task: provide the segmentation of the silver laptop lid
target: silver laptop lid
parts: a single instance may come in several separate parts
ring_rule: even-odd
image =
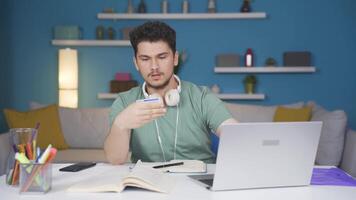
[[[270,123],[241,123],[226,125],[222,126],[213,185],[212,190],[222,190],[277,187],[309,185],[310,182],[321,131],[322,122],[274,122]]]

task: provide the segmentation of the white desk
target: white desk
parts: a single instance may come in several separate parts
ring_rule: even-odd
[[[128,171],[128,166],[113,166],[106,164],[98,164],[94,167],[86,170],[74,173],[60,172],[57,170],[65,165],[56,163],[53,167],[53,175],[52,190],[44,195],[19,195],[17,187],[14,187],[5,185],[5,176],[0,177],[0,200],[27,199],[33,199],[37,200],[46,199],[66,200],[73,199],[93,200],[102,199],[143,199],[147,200],[154,199],[162,199],[166,200],[171,199],[184,200],[188,199],[197,200],[201,199],[208,200],[212,199],[227,200],[242,200],[246,199],[253,200],[257,199],[272,200],[337,200],[356,200],[356,187],[317,186],[280,188],[264,189],[242,190],[212,192],[206,189],[194,182],[184,175],[176,175],[177,184],[173,191],[169,194],[163,194],[144,190],[134,189],[125,190],[121,193],[71,193],[64,191],[70,186],[78,181],[86,179],[95,174],[110,170],[119,170]],[[208,165],[208,172],[214,172],[214,165]]]

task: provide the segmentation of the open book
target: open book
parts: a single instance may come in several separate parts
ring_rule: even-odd
[[[179,173],[205,173],[207,170],[207,165],[203,161],[197,160],[172,160],[168,162],[142,162],[143,167],[144,166],[150,167],[153,169],[164,172]],[[170,166],[172,163],[173,165],[174,166]],[[180,164],[178,165],[174,165],[175,164]],[[154,167],[158,167],[159,168],[154,168]]]
[[[120,192],[124,190],[128,186],[136,187],[153,191],[164,193],[169,193],[173,188],[175,184],[173,177],[156,170],[154,170],[149,167],[144,166],[139,160],[135,166],[129,174],[125,175],[120,174],[119,172],[109,171],[99,175],[91,178],[90,180],[86,180],[69,187],[67,191],[72,192]]]

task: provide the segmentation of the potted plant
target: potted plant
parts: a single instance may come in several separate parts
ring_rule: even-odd
[[[250,7],[251,0],[243,0],[243,3],[240,9],[240,12],[246,13],[247,12],[251,12],[251,5]]]
[[[186,50],[181,50],[183,51],[179,52],[179,56],[178,65],[174,67],[174,74],[176,74],[177,75],[180,70],[180,68],[184,65],[188,58],[188,54],[187,54]]]
[[[274,58],[270,57],[266,59],[265,64],[267,66],[272,67],[277,65],[276,62],[276,60]]]
[[[257,83],[257,79],[255,75],[247,75],[244,79],[243,81],[245,89],[245,93],[249,94],[253,94],[255,91],[255,87]]]

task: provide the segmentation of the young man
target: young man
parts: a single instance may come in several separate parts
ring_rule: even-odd
[[[224,123],[236,122],[220,100],[205,87],[200,87],[185,81],[180,81],[178,77],[173,74],[174,68],[178,63],[178,53],[176,49],[176,35],[174,30],[166,24],[161,22],[148,22],[132,30],[130,34],[130,40],[135,52],[133,62],[145,81],[143,85],[119,94],[111,108],[110,117],[111,129],[104,146],[107,158],[112,164],[122,164],[127,161],[129,148],[132,152],[132,161],[136,162],[139,158],[143,161],[168,161],[174,159],[196,159],[208,162],[214,162],[214,156],[210,148],[210,133],[212,129],[217,135],[221,134],[219,128]],[[147,102],[137,101],[151,96],[162,97],[159,102]]]

